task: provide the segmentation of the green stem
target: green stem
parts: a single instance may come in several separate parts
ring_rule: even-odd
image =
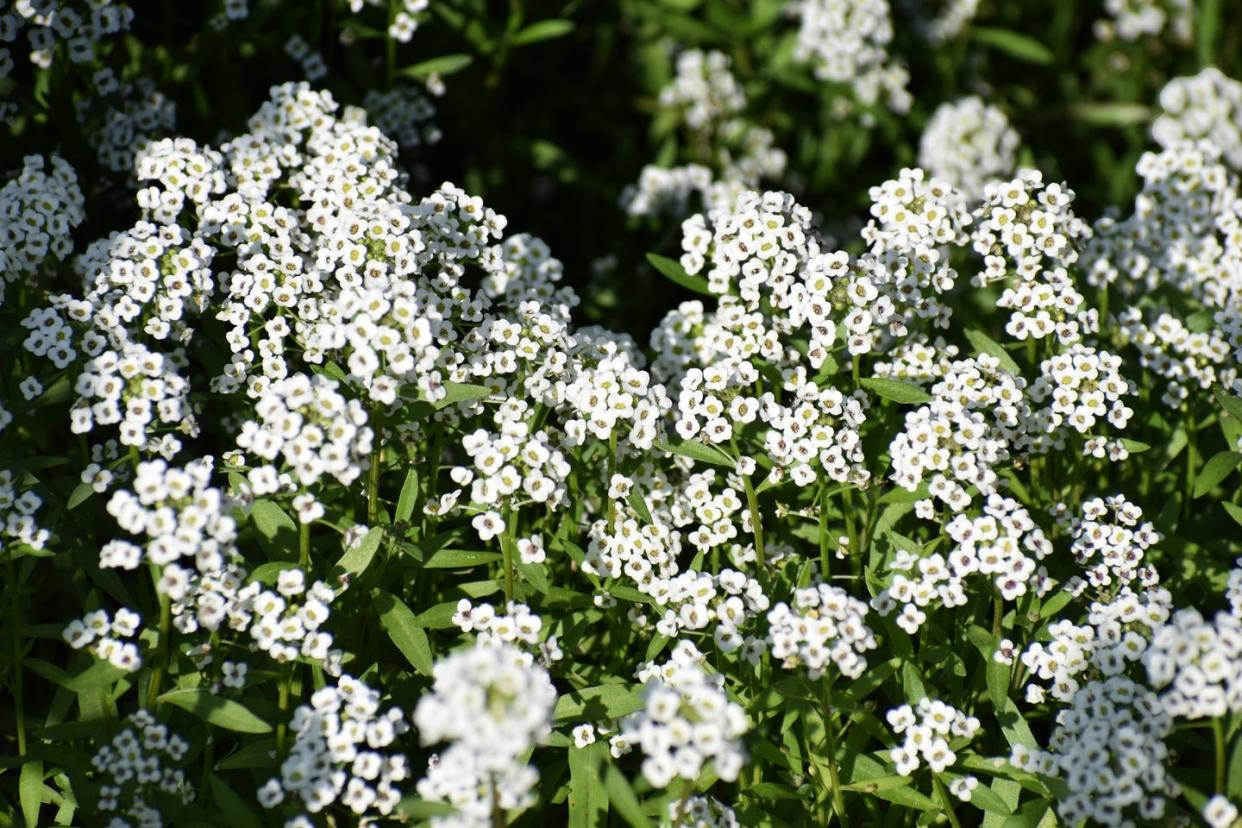
[[[506,828],[507,824],[507,819],[504,810],[500,807],[499,796],[496,787],[495,779],[493,778],[490,783],[491,790],[492,812],[492,828]]]
[[[1003,614],[1003,599],[998,593],[993,600],[993,625],[992,630],[994,639],[998,645],[1001,639]]]
[[[309,540],[310,524],[299,522],[299,566],[306,573],[309,568],[309,553],[310,545]]]
[[[954,828],[961,828],[961,824],[956,816],[950,796],[938,776],[933,774],[932,779],[935,792],[945,814],[950,824]]]
[[[757,497],[750,476],[744,476],[743,479],[745,492],[751,519],[752,528],[755,544],[756,559],[760,568],[765,566],[766,559],[761,520],[758,506]]]
[[[1212,722],[1214,741],[1215,767],[1215,792],[1223,795],[1225,791],[1226,768],[1225,755],[1225,737],[1223,719],[1217,716]]]
[[[157,656],[148,687],[146,709],[154,709],[158,703],[164,676],[168,669],[171,631],[171,610],[169,596],[159,588],[159,569],[152,565],[151,572],[159,605],[159,623],[157,643]]]
[[[368,473],[367,496],[367,514],[368,524],[372,527],[378,524],[379,510],[379,488],[383,454],[383,444],[379,438],[379,433],[377,428],[375,448],[372,454],[370,467]]]
[[[608,474],[606,486],[610,488],[612,484],[612,477],[616,473],[617,463],[617,431],[615,427],[609,434],[609,453],[607,470]],[[606,507],[607,525],[610,531],[613,527],[615,515],[615,503],[610,496]]]
[[[506,605],[514,600],[514,563],[513,556],[516,533],[516,513],[510,508],[506,508],[506,528],[501,537],[501,545],[503,558],[502,563],[504,570],[504,589]]]
[[[278,708],[280,713],[276,733],[278,756],[284,755],[287,738],[288,716],[292,671],[295,664],[291,663],[286,666],[285,674],[280,682],[278,698]]]
[[[829,680],[825,678],[824,685],[823,714],[825,730],[825,740],[826,754],[833,807],[836,813],[839,824],[845,827],[848,823],[836,759],[835,713],[832,703],[831,685]]]
[[[385,76],[386,89],[390,89],[394,86],[396,67],[396,55],[397,43],[389,31],[386,31]],[[397,0],[389,0],[388,17],[389,28],[393,24],[397,10]]]
[[[24,720],[24,698],[22,652],[21,646],[22,626],[22,614],[19,599],[20,592],[12,555],[6,556],[6,572],[9,583],[12,618],[12,640],[13,680],[12,687],[16,721],[16,731],[19,756],[24,757],[26,753],[26,732]]]
[[[1197,470],[1197,450],[1196,446],[1197,434],[1193,417],[1187,417],[1186,429],[1187,433],[1187,454],[1184,504],[1184,514],[1189,514],[1190,504],[1193,497],[1195,479]]]
[[[827,579],[831,574],[831,552],[828,533],[827,485],[822,484],[818,495],[819,515],[819,544],[821,568],[821,577]]]

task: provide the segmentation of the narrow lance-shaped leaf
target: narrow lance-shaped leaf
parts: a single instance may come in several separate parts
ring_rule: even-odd
[[[1055,60],[1053,53],[1043,44],[1031,37],[1011,30],[988,27],[974,27],[971,31],[975,40],[1022,61],[1043,65],[1052,64]]]
[[[573,31],[574,25],[572,21],[563,19],[549,19],[536,22],[519,31],[512,39],[512,44],[519,46],[534,43],[545,40],[562,37]]]
[[[371,528],[363,538],[347,549],[336,564],[336,568],[352,576],[359,576],[368,568],[380,546],[384,533],[383,527],[376,526]]]
[[[209,689],[200,687],[174,690],[167,692],[158,697],[159,702],[171,704],[187,711],[213,725],[229,730],[245,733],[269,733],[273,728],[249,709],[238,702],[220,697]]]
[[[656,443],[655,447],[660,450],[686,457],[705,463],[727,467],[733,469],[737,463],[720,449],[695,440],[685,440],[677,443]]]
[[[920,404],[929,402],[933,399],[931,395],[918,386],[905,381],[873,377],[861,379],[860,384],[881,398],[902,404]]]
[[[470,65],[473,61],[473,56],[466,54],[451,54],[427,60],[399,70],[399,74],[419,80],[424,80],[434,74],[445,76],[459,71]]]
[[[389,637],[417,672],[425,676],[432,675],[433,660],[430,644],[425,631],[419,624],[415,615],[404,602],[390,593],[377,589],[374,595],[374,603],[379,615],[381,625]]]
[[[716,297],[717,295],[710,290],[707,280],[700,276],[692,276],[675,260],[653,253],[648,253],[647,258],[654,268],[671,281],[691,291],[705,296]]]
[[[1233,472],[1236,467],[1242,462],[1242,453],[1231,451],[1223,451],[1210,458],[1198,475],[1194,483],[1193,496],[1197,498],[1211,491]]]

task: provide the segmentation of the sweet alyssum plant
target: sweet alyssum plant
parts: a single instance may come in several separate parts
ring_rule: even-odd
[[[625,335],[572,323],[576,298],[550,250],[453,184],[413,194],[389,138],[306,83],[279,86],[242,133],[213,148],[177,138],[147,143],[135,161],[142,220],[68,255],[81,195],[66,164],[34,156],[5,191],[4,311],[22,379],[4,398],[4,562],[16,797],[6,812],[31,824],[322,826],[404,820],[435,825],[1046,824],[1233,823],[1241,794],[1242,570],[1233,568],[1242,517],[1235,469],[1242,459],[1242,257],[1237,172],[1215,144],[1176,141],[1140,160],[1141,196],[1093,225],[1076,214],[1072,188],[1025,169],[968,194],[915,168],[871,189],[870,219],[845,250],[823,238],[811,211],[785,192],[748,190],[728,169],[708,211],[684,219],[679,257],[651,256],[656,268],[702,297],[671,308],[645,348]],[[73,267],[81,289],[46,290],[51,271]],[[56,458],[33,453],[52,434],[70,434]]]

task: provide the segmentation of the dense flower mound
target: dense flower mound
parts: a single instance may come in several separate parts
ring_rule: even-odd
[[[1124,180],[1107,189],[1039,164],[1043,129],[984,78],[926,105],[917,48],[988,49],[1040,65],[1060,58],[1035,38],[986,23],[987,3],[866,0],[660,4],[680,42],[644,40],[653,152],[599,191],[624,239],[584,235],[599,285],[535,234],[554,190],[587,176],[552,139],[526,147],[543,177],[527,210],[462,153],[465,189],[434,174],[459,141],[442,75],[478,73],[490,96],[525,49],[599,32],[558,19],[528,21],[519,3],[502,26],[450,1],[221,2],[187,49],[207,55],[263,49],[302,72],[222,131],[176,135],[178,106],[191,124],[207,118],[210,93],[195,72],[151,72],[141,46],[153,21],[119,2],[0,2],[0,113],[24,148],[0,184],[0,328],[12,363],[0,386],[0,560],[7,757],[0,824],[365,826],[772,826],[848,824],[1235,826],[1242,768],[1242,85],[1217,68],[1154,83],[1150,108],[1069,105],[1067,118],[1130,128]],[[1110,2],[1082,30],[1128,60],[1197,37],[1206,57],[1219,20],[1185,2]],[[443,23],[474,51],[402,66],[396,47]],[[834,167],[880,157],[892,168],[827,206],[817,194]],[[81,145],[25,150],[56,117],[82,127]],[[671,280],[667,290],[619,295],[608,274]],[[833,129],[791,143],[789,125],[815,110]],[[626,37],[645,39],[659,25],[625,3]],[[772,105],[776,85],[809,97],[803,111]],[[624,311],[631,304],[653,321],[637,339]],[[355,64],[366,83],[338,83],[337,62]]]

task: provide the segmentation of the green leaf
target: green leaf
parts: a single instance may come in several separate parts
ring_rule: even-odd
[[[997,359],[1002,369],[1015,376],[1021,376],[1021,369],[1004,347],[982,331],[975,329],[969,329],[965,331],[965,336],[977,352],[981,354],[986,354]]]
[[[456,626],[452,620],[457,611],[457,601],[453,600],[434,605],[416,616],[417,624],[424,629],[444,629]]]
[[[628,499],[629,504],[634,510],[642,521],[647,524],[652,524],[653,520],[649,509],[644,497],[637,489],[631,488]]]
[[[732,469],[736,467],[736,462],[722,450],[696,440],[684,440],[677,443],[658,442],[654,444],[657,449],[673,454],[688,457],[697,461],[726,467]]]
[[[1011,30],[989,27],[976,26],[971,29],[972,36],[978,42],[993,48],[1019,60],[1041,65],[1049,65],[1055,61],[1055,56],[1045,45],[1031,37]]]
[[[259,535],[260,544],[270,559],[295,559],[298,530],[294,521],[278,504],[266,499],[259,499],[254,502],[251,508],[251,519]]]
[[[221,814],[226,820],[230,828],[262,828],[262,822],[237,793],[214,774],[210,774],[208,780],[213,799]]]
[[[1042,601],[1039,613],[1039,619],[1042,620],[1052,616],[1058,612],[1073,599],[1073,594],[1066,590],[1061,590],[1050,597]]]
[[[95,494],[93,486],[89,483],[81,482],[76,486],[68,499],[66,506],[67,510],[72,510]]]
[[[447,803],[425,800],[412,794],[403,798],[396,809],[396,813],[409,819],[422,820],[427,820],[435,816],[446,816],[454,813],[453,806]]]
[[[43,761],[36,759],[27,759],[21,766],[19,782],[19,795],[22,813],[26,828],[39,828],[39,814],[41,807],[43,795]]]
[[[466,54],[451,54],[427,60],[399,70],[399,74],[419,80],[424,80],[433,75],[445,76],[458,72],[473,63],[473,56]]]
[[[1227,477],[1231,474],[1236,467],[1242,462],[1242,453],[1231,451],[1223,451],[1210,458],[1199,473],[1194,484],[1193,497],[1197,498],[1211,491]]]
[[[431,676],[433,667],[433,658],[428,638],[424,629],[420,626],[416,617],[406,604],[395,596],[382,590],[375,590],[374,595],[374,602],[379,614],[380,623],[392,641],[418,673],[425,676]]]
[[[512,37],[511,43],[516,46],[526,45],[541,41],[565,36],[574,30],[574,25],[572,21],[563,19],[549,19],[536,22],[524,28]]]
[[[394,522],[405,522],[410,519],[415,508],[418,495],[418,475],[416,467],[412,466],[408,471],[399,496],[394,516]]]
[[[1228,774],[1226,792],[1231,799],[1235,800],[1242,796],[1242,738],[1234,738],[1233,747],[1229,755],[1229,760],[1227,764]]]
[[[554,720],[558,722],[576,719],[585,719],[596,720],[604,718],[618,718],[642,707],[641,688],[632,685],[620,684],[592,686],[560,696],[554,710]]]
[[[1032,800],[1023,805],[1018,812],[1010,816],[1000,823],[1001,828],[1054,828],[1059,824],[1052,814],[1050,801],[1045,800]]]
[[[1222,505],[1231,518],[1242,527],[1242,507],[1229,502],[1222,502]]]
[[[158,700],[181,708],[211,724],[229,730],[245,733],[267,733],[272,730],[271,726],[239,702],[223,698],[206,688],[200,687],[168,691],[159,696]]]
[[[1013,809],[992,789],[978,785],[971,793],[970,803],[976,806],[985,812],[1005,816],[1013,815]]]
[[[56,684],[75,693],[80,693],[108,687],[127,675],[126,671],[105,661],[96,661],[86,668],[76,673],[70,673],[55,665],[39,659],[27,659],[24,663],[31,671]]]
[[[653,253],[648,253],[646,257],[653,267],[671,281],[693,292],[715,298],[719,296],[711,291],[705,278],[688,274],[678,261]]]
[[[604,776],[604,783],[611,804],[616,813],[633,828],[650,828],[650,821],[644,812],[630,782],[615,765],[608,763]]]
[[[1220,386],[1214,387],[1214,394],[1221,407],[1232,417],[1238,421],[1242,421],[1242,399],[1234,396],[1224,391]]]
[[[855,702],[861,701],[891,677],[901,667],[902,659],[894,657],[883,663],[869,667],[865,673],[857,679],[853,680],[844,691],[843,696]]]
[[[1121,438],[1120,442],[1125,449],[1132,454],[1142,453],[1151,449],[1151,445],[1147,443],[1127,438]]]
[[[1215,62],[1215,47],[1220,28],[1220,0],[1202,0],[1199,4],[1199,15],[1196,27],[1197,33],[1197,45],[1199,61],[1202,66],[1212,66]]]
[[[423,568],[434,569],[449,569],[466,568],[486,564],[498,560],[502,557],[500,553],[483,551],[444,549],[434,553],[425,560]]]
[[[1091,126],[1112,127],[1128,127],[1150,123],[1153,114],[1151,108],[1142,104],[1117,102],[1079,103],[1070,106],[1069,111],[1073,118]]]
[[[514,565],[517,571],[525,581],[535,588],[540,594],[547,595],[550,588],[545,563],[526,563],[522,561],[515,554],[514,559]]]
[[[276,583],[281,573],[288,570],[300,568],[294,562],[286,561],[273,561],[259,565],[252,570],[247,577],[248,582],[258,582],[269,586]]]
[[[789,801],[800,800],[804,797],[788,785],[770,782],[761,782],[747,786],[744,792],[747,796],[772,801]]]
[[[336,563],[336,567],[354,577],[361,575],[369,566],[379,548],[384,535],[384,527],[377,526],[371,528],[364,537],[348,549]]]
[[[469,402],[487,397],[492,393],[492,389],[481,385],[446,382],[443,386],[446,392],[445,396],[433,404],[438,411],[458,403]]]
[[[928,498],[930,494],[930,484],[926,482],[920,484],[913,490],[908,490],[900,486],[892,488],[878,499],[878,504],[886,504],[895,503],[899,504],[912,503]]]
[[[881,398],[902,404],[920,404],[932,401],[933,397],[917,385],[905,381],[874,377],[860,379],[860,384],[874,393]]]
[[[277,741],[273,738],[259,740],[246,745],[231,753],[220,760],[215,767],[219,770],[257,769],[277,767],[278,763]]]
[[[937,811],[942,810],[940,804],[911,787],[909,778],[898,776],[893,778],[892,784],[885,784],[882,779],[872,780],[861,784],[875,788],[864,788],[868,794],[909,808],[927,811]]]
[[[608,795],[596,770],[600,756],[600,749],[605,747],[604,743],[595,743],[584,748],[570,747],[568,760],[570,779],[568,796],[569,828],[603,828],[607,823]]]
[[[55,381],[38,397],[31,403],[36,407],[43,407],[57,404],[68,401],[72,392],[72,384],[67,375],[59,378]]]

